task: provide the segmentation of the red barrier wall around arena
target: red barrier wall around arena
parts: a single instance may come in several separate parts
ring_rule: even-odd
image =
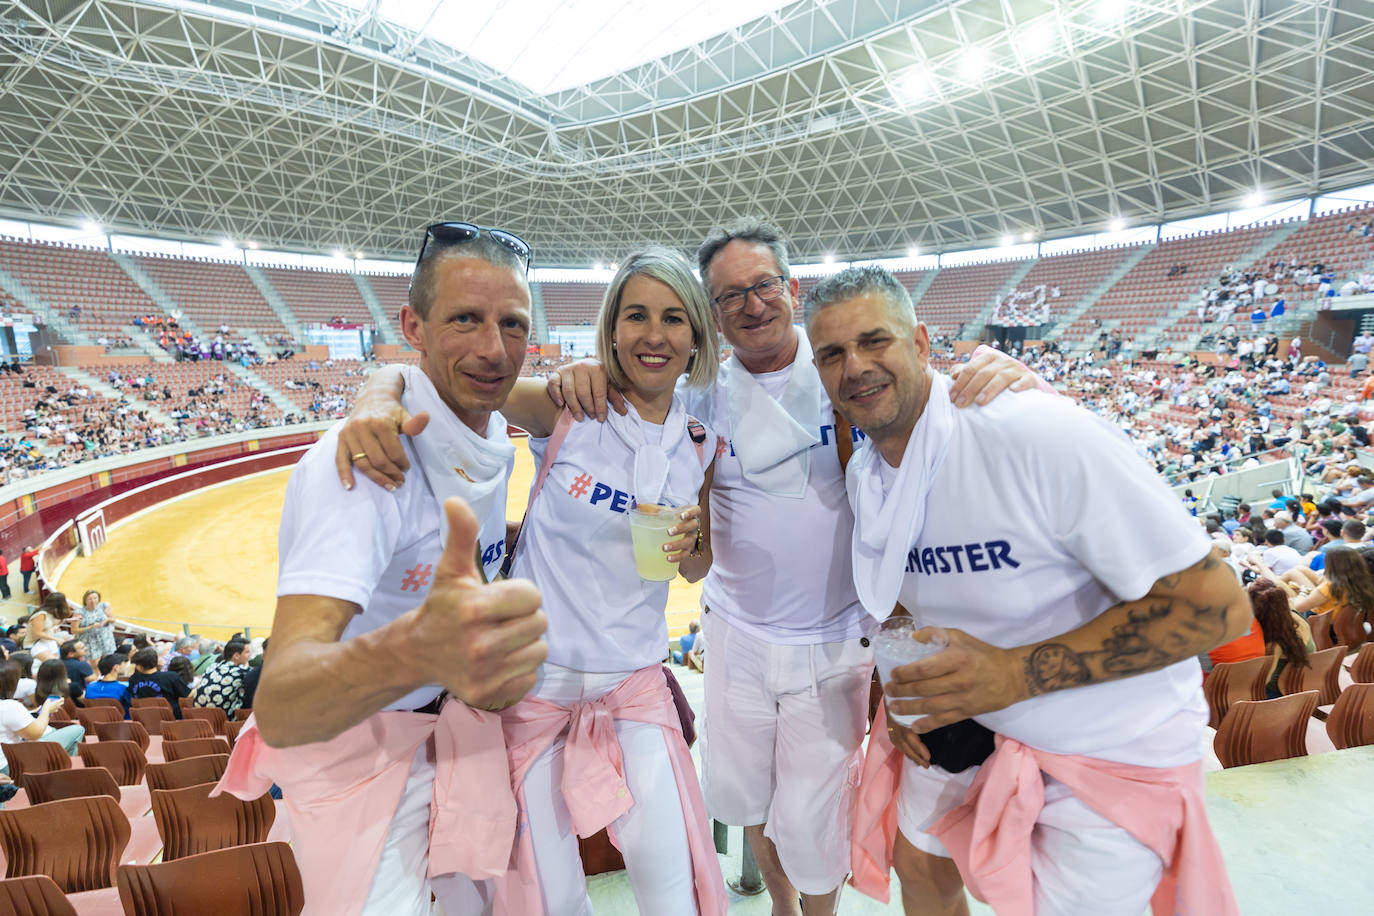
[[[0,505],[0,547],[16,572],[19,554],[25,546],[37,545],[91,507],[164,479],[169,480],[165,487],[151,487],[105,508],[106,524],[112,524],[154,504],[210,484],[294,463],[302,453],[299,447],[313,444],[322,432],[311,430],[197,448],[189,442],[186,451],[145,460],[130,454],[128,464],[44,487],[41,477],[34,480],[35,490]],[[40,555],[40,569],[51,570],[76,546],[76,530],[69,527],[64,537],[59,537]],[[253,460],[223,464],[229,460],[250,455]],[[202,474],[188,473],[203,469]]]

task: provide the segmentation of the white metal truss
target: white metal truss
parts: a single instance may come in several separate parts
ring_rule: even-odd
[[[420,226],[436,217],[459,217],[512,228],[531,240],[543,265],[611,261],[647,240],[692,247],[712,226],[744,212],[768,215],[790,233],[799,258],[901,255],[987,246],[1008,234],[1047,238],[1099,231],[1110,221],[1155,222],[1232,209],[1258,187],[1271,199],[1305,196],[1374,179],[1374,2],[1364,0],[1120,0],[1118,16],[1104,0],[828,0],[794,3],[728,33],[584,87],[541,96],[449,47],[358,10],[321,0],[257,0],[196,4],[149,0],[14,0],[0,7],[0,213],[37,220],[94,220],[113,231],[255,242],[264,247],[408,257]]]

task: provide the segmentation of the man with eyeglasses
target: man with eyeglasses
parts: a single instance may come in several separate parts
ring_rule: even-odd
[[[514,235],[459,222],[428,227],[401,317],[402,334],[420,354],[419,367],[405,367],[405,406],[426,435],[408,440],[404,449],[420,470],[400,485],[366,482],[341,493],[336,478],[336,425],[301,458],[290,479],[281,524],[278,600],[272,635],[275,647],[261,674],[253,717],[240,736],[218,790],[252,799],[276,782],[283,791],[310,912],[337,914],[428,914],[433,892],[449,914],[482,913],[489,903],[484,880],[505,871],[517,821],[498,710],[526,694],[547,651],[539,595],[530,582],[486,582],[498,572],[504,551],[506,488],[515,455],[500,412],[522,366],[530,329],[529,246]]]

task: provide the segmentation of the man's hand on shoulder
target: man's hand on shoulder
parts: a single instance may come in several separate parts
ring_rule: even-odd
[[[995,349],[983,347],[967,363],[955,366],[950,370],[953,381],[950,391],[950,398],[957,407],[966,407],[974,403],[981,405],[988,403],[1006,390],[1017,392],[1035,389],[1042,380],[1025,365],[1013,358]]]
[[[621,415],[628,413],[622,392],[609,384],[604,366],[597,360],[588,358],[562,367],[549,376],[547,384],[549,397],[559,408],[566,407],[571,413],[574,419],[580,421],[591,415],[601,422],[607,420],[607,403]]]
[[[335,459],[340,480],[346,489],[353,489],[355,469],[373,482],[387,490],[393,490],[402,485],[410,465],[399,437],[419,435],[428,424],[429,416],[425,411],[412,416],[400,403],[405,383],[400,372],[385,367],[378,370],[359,393],[350,414],[340,429]]]

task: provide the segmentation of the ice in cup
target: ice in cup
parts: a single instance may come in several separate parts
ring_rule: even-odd
[[[678,574],[678,565],[669,561],[663,547],[678,537],[667,532],[680,521],[679,515],[680,507],[660,504],[636,504],[629,512],[634,557],[638,573],[645,581],[670,581]]]
[[[923,627],[908,617],[894,617],[883,621],[872,640],[879,677],[884,687],[890,682],[895,668],[935,655],[948,646],[948,637],[941,631],[935,631],[930,641],[917,640],[914,633]],[[891,714],[889,706],[888,721],[908,727],[923,716],[912,716]],[[903,700],[918,699],[914,697],[902,697]]]

